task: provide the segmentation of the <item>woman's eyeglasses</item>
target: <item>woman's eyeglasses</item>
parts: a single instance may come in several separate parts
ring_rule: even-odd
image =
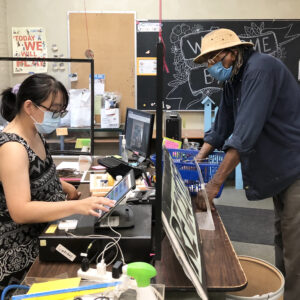
[[[59,111],[52,111],[47,107],[44,106],[40,104],[36,105],[38,104],[34,104],[35,106],[39,108],[39,107],[43,107],[45,109],[50,112],[52,112],[52,118],[55,119],[59,117],[62,118],[69,112],[67,110]]]

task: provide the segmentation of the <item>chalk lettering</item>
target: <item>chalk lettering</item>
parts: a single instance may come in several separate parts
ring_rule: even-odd
[[[207,69],[206,67],[203,71],[204,79],[205,84],[207,85],[211,84],[214,80],[214,79],[207,70]]]
[[[187,42],[191,49],[195,55],[200,52],[201,49],[199,44],[200,43],[196,42],[194,48],[193,46],[188,39]]]
[[[272,50],[270,46],[270,41],[269,37],[264,37],[262,38],[263,48],[263,52],[270,52]]]

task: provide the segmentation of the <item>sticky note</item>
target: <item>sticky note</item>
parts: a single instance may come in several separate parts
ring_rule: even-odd
[[[165,137],[163,139],[163,144],[166,148],[171,149],[180,149],[181,147],[182,142],[180,141],[179,141]]]
[[[47,234],[54,233],[55,232],[57,228],[57,224],[50,224],[46,231],[44,232]]]
[[[41,247],[45,247],[47,245],[47,241],[45,240],[40,240],[40,245]]]
[[[88,138],[78,138],[80,139],[76,139],[75,149],[76,148],[83,148],[81,147],[85,146],[89,147],[91,143],[91,140]]]
[[[62,128],[57,128],[56,131],[56,135],[59,136],[63,136],[68,135],[68,128],[64,128],[66,127]]]

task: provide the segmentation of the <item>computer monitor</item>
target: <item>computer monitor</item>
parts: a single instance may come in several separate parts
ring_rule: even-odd
[[[147,158],[150,154],[150,147],[153,130],[154,114],[153,114],[135,109],[127,108],[126,118],[125,129],[126,149],[137,155],[138,161],[141,162]]]

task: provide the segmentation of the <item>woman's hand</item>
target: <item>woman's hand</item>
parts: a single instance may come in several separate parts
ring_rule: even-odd
[[[79,214],[86,215],[90,215],[98,217],[102,216],[99,210],[106,212],[110,210],[109,209],[115,205],[115,201],[107,198],[101,197],[90,197],[80,200],[76,201],[78,205],[77,207],[78,211]]]
[[[81,194],[81,192],[78,192],[76,188],[73,185],[62,180],[61,181],[62,186],[64,193],[68,194],[67,195],[67,200],[76,200],[80,198]]]
[[[67,200],[76,200],[80,198],[81,194],[81,192],[77,191],[77,190],[74,186],[70,184],[70,187],[67,192]]]

